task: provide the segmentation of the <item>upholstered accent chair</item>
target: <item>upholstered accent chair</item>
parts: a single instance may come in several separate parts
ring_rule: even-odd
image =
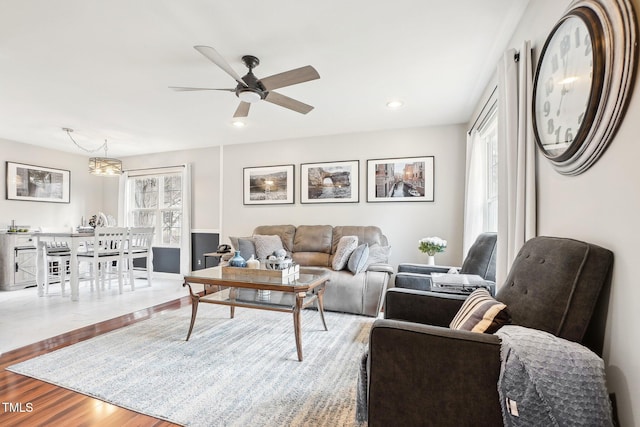
[[[431,273],[448,273],[453,267],[459,274],[467,274],[478,275],[487,281],[490,286],[490,293],[495,294],[496,255],[497,237],[497,233],[487,232],[479,235],[474,243],[470,248],[466,257],[461,267],[457,267],[408,263],[401,263],[398,267],[398,272],[395,277],[395,286],[402,288],[423,290],[427,291],[431,290]]]
[[[503,423],[497,385],[501,367],[500,354],[501,344],[499,336],[451,329],[448,325],[464,301],[466,296],[393,288],[386,293],[384,319],[376,320],[371,331],[367,364],[368,388],[368,422],[370,427],[394,425],[413,426],[451,426],[478,425],[497,426]],[[613,261],[613,253],[599,246],[571,239],[551,237],[537,237],[526,242],[515,259],[506,281],[499,288],[496,299],[507,305],[513,324],[544,331],[567,340],[585,344],[587,328],[593,328],[592,317],[602,289],[610,284]]]

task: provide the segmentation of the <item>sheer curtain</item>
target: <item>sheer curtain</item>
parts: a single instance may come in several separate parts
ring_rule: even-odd
[[[182,174],[182,208],[181,239],[180,262],[180,275],[188,275],[191,271],[191,188],[191,165],[185,163]]]
[[[535,148],[531,124],[532,70],[530,41],[525,41],[518,55],[514,49],[506,51],[498,65],[499,114],[498,145],[499,165],[497,265],[496,278],[498,285],[503,282],[515,257],[525,241],[535,236],[537,223],[536,215]]]
[[[463,241],[463,253],[465,256],[479,234],[483,232],[485,203],[486,197],[486,176],[483,165],[486,157],[485,148],[479,130],[474,128],[467,137],[467,144],[465,196],[464,226]]]

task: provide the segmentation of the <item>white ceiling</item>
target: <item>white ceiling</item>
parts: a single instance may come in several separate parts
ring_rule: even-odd
[[[123,156],[218,145],[388,129],[459,123],[468,121],[529,0],[326,0],[309,2],[297,0],[0,0],[0,138],[81,154],[60,128],[73,128],[76,140],[91,149],[108,139],[110,156]],[[261,78],[306,65],[314,66],[322,78],[277,90],[316,108],[306,116],[263,101],[252,106],[245,128],[235,129],[230,122],[239,100],[230,92],[174,92],[168,86],[235,88],[234,80],[193,48],[195,44],[215,47],[241,76],[247,71],[240,59],[245,53],[257,56],[262,62],[253,72]],[[406,104],[398,111],[388,111],[385,102],[398,98]]]

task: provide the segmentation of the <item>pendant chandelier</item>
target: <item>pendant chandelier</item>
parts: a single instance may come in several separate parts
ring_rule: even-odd
[[[104,157],[91,157],[89,160],[89,173],[94,175],[103,176],[117,176],[122,174],[122,164],[121,160],[114,158],[109,158],[107,153],[108,149],[107,140],[99,147],[93,150],[86,149],[76,142],[71,135],[74,129],[68,128],[62,128],[62,130],[66,132],[73,143],[79,148],[88,153],[93,153],[103,149],[105,154]]]

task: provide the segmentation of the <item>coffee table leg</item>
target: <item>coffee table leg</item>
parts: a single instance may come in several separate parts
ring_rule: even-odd
[[[193,331],[193,326],[196,322],[196,315],[198,312],[198,303],[200,303],[200,298],[196,297],[192,295],[191,298],[191,323],[189,326],[189,333],[187,333],[187,339],[184,341],[189,341],[189,337],[191,336],[191,331]]]
[[[231,288],[230,291],[230,302],[235,303],[236,297],[236,288]],[[230,305],[230,318],[234,318],[235,311],[235,307],[234,305]]]
[[[318,308],[325,331],[329,331],[328,330],[325,320],[324,313],[323,304],[324,284],[321,289],[318,291],[317,296]]]
[[[293,311],[294,325],[295,338],[296,342],[297,353],[299,361],[303,361],[302,347],[301,334],[301,314],[304,296],[296,295],[296,304]]]

